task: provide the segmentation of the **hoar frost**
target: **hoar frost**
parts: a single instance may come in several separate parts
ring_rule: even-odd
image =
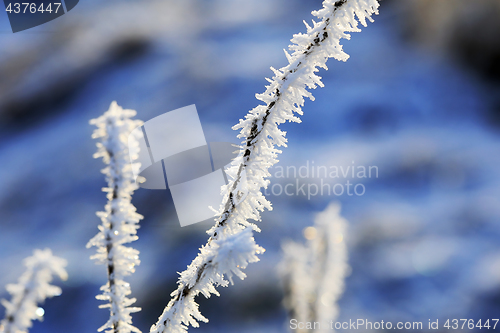
[[[97,296],[97,299],[108,302],[100,307],[110,309],[110,318],[98,331],[107,329],[106,333],[120,333],[141,332],[132,323],[131,313],[140,311],[139,307],[130,307],[137,299],[128,297],[131,293],[130,285],[124,280],[125,276],[132,274],[139,263],[139,251],[124,245],[138,239],[136,234],[139,227],[138,222],[143,218],[140,214],[136,213],[136,209],[131,202],[132,194],[138,187],[134,180],[133,169],[137,165],[131,164],[131,159],[137,159],[139,149],[138,138],[129,137],[129,133],[137,127],[142,125],[142,121],[130,119],[137,114],[135,110],[124,110],[113,101],[108,111],[98,118],[92,120],[89,122],[97,127],[91,137],[100,140],[97,144],[98,149],[94,156],[96,158],[102,158],[106,166],[101,173],[105,174],[108,187],[103,189],[107,194],[108,201],[105,207],[105,211],[97,213],[102,223],[99,227],[99,233],[90,240],[86,247],[97,246],[97,254],[91,257],[99,263],[107,266],[108,280],[106,284],[101,287],[102,294]]]
[[[324,85],[317,74],[320,68],[327,69],[326,63],[329,58],[345,61],[348,57],[340,44],[340,38],[350,39],[349,32],[359,32],[359,23],[366,27],[366,20],[372,21],[371,15],[376,14],[379,5],[377,0],[325,0],[322,9],[312,13],[321,21],[313,22],[311,27],[306,23],[307,33],[294,35],[289,53],[285,51],[289,64],[278,70],[272,68],[275,75],[264,93],[256,97],[266,105],[260,105],[255,108],[232,129],[240,130],[239,138],[243,139],[243,145],[239,155],[233,162],[227,173],[230,177],[229,184],[223,187],[224,198],[218,212],[215,226],[208,231],[210,238],[193,261],[180,276],[177,290],[171,294],[172,298],[155,325],[150,328],[150,333],[181,333],[187,331],[188,325],[199,327],[198,321],[209,321],[200,312],[194,298],[201,293],[207,298],[212,294],[218,295],[216,286],[227,286],[233,274],[242,279],[246,276],[242,271],[249,263],[259,261],[257,255],[265,250],[254,242],[253,231],[259,231],[258,227],[248,220],[260,221],[260,213],[266,208],[270,210],[271,206],[260,190],[268,186],[269,168],[278,162],[277,156],[281,151],[275,147],[286,146],[285,133],[277,127],[286,121],[301,122],[295,114],[301,115],[305,97],[315,100],[308,90]],[[246,178],[248,195],[240,201],[240,185],[244,174]],[[227,243],[235,245],[232,249],[227,249]],[[222,250],[226,252],[222,255],[218,253]]]
[[[339,313],[337,302],[344,290],[344,280],[350,268],[347,262],[347,249],[345,240],[347,221],[340,216],[340,205],[332,202],[324,211],[316,215],[314,227],[309,227],[304,230],[304,235],[308,242],[304,245],[291,241],[285,242],[283,246],[284,258],[279,268],[285,289],[285,304],[289,312],[291,328],[301,332],[309,332],[308,325],[295,325],[299,323],[313,323],[312,328],[314,332],[334,332],[332,324],[337,318]]]
[[[11,301],[2,300],[2,304],[6,309],[6,315],[4,320],[0,324],[0,332],[5,333],[27,333],[32,324],[32,320],[37,319],[42,320],[44,311],[37,306],[47,298],[60,295],[62,291],[59,287],[50,284],[54,275],[63,280],[67,280],[67,273],[64,267],[67,265],[66,260],[53,255],[50,249],[34,250],[33,256],[27,258],[23,261],[27,269],[19,279],[17,284],[11,284],[7,285],[7,290],[12,296]]]

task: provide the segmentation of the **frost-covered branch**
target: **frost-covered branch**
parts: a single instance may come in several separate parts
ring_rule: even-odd
[[[137,159],[139,148],[138,141],[134,141],[134,137],[129,138],[129,133],[137,127],[142,125],[142,121],[129,119],[137,114],[134,110],[124,110],[113,101],[108,111],[98,118],[92,119],[89,123],[97,127],[91,137],[101,140],[97,143],[98,149],[93,158],[102,158],[106,166],[101,172],[106,175],[108,186],[102,190],[107,193],[108,202],[105,207],[105,211],[96,213],[102,221],[98,234],[89,241],[86,247],[97,246],[97,253],[91,257],[98,263],[107,265],[108,280],[106,284],[101,287],[102,293],[96,298],[108,302],[100,307],[110,309],[110,318],[98,331],[108,329],[106,333],[118,333],[141,332],[132,323],[131,313],[141,311],[136,307],[130,307],[137,299],[126,297],[131,294],[130,284],[123,280],[125,276],[129,275],[135,271],[135,266],[139,264],[139,251],[124,245],[138,239],[137,235],[138,223],[142,218],[141,214],[136,213],[136,209],[131,202],[132,194],[137,188],[132,169],[135,165],[131,164],[131,159]],[[129,145],[132,150],[129,155]]]
[[[310,302],[310,295],[313,295],[314,284],[305,283],[310,280],[308,269],[311,256],[307,247],[302,244],[288,240],[282,244],[283,254],[283,259],[279,267],[280,274],[282,277],[285,294],[284,304],[288,311],[289,317],[303,323],[310,322],[311,315]]]
[[[231,278],[233,274],[241,278],[246,277],[242,271],[248,263],[258,261],[257,255],[264,250],[256,244],[251,230],[259,231],[258,227],[248,220],[260,221],[260,212],[272,207],[260,191],[270,183],[266,178],[270,176],[268,169],[278,161],[277,156],[280,152],[275,146],[286,146],[285,134],[277,127],[286,121],[301,122],[295,113],[301,115],[305,97],[314,98],[308,90],[323,85],[320,77],[316,73],[321,68],[327,69],[326,63],[329,58],[345,61],[349,56],[341,50],[340,38],[350,39],[349,32],[357,32],[359,22],[366,27],[366,19],[371,20],[371,15],[376,13],[379,5],[377,0],[324,0],[322,9],[312,13],[321,20],[313,23],[312,27],[306,24],[307,33],[294,35],[290,48],[291,54],[286,53],[289,64],[279,70],[273,69],[275,75],[264,93],[256,97],[266,105],[260,105],[255,108],[232,129],[241,129],[239,136],[243,141],[243,146],[239,156],[233,162],[228,171],[231,179],[228,185],[223,188],[224,198],[218,213],[215,226],[208,231],[210,237],[206,245],[202,247],[200,253],[180,276],[178,289],[171,294],[172,298],[155,325],[150,328],[152,333],[169,332],[185,332],[188,325],[199,327],[197,321],[208,321],[199,311],[194,297],[201,293],[208,298],[212,294],[219,295],[215,287],[228,285],[226,278]],[[236,238],[244,245],[227,251],[228,244],[232,244]],[[222,255],[220,249],[227,249]]]
[[[304,233],[308,241],[306,246],[293,242],[288,242],[283,245],[284,259],[280,266],[280,271],[283,278],[286,296],[285,304],[289,311],[289,317],[303,323],[319,323],[319,327],[315,328],[314,332],[332,332],[331,322],[335,321],[338,315],[338,309],[337,302],[344,289],[344,280],[349,269],[347,262],[347,249],[345,244],[346,222],[340,215],[340,208],[339,204],[331,203],[326,210],[316,215],[314,227],[307,227]],[[299,330],[299,332],[306,332],[311,330]]]
[[[313,314],[315,320],[323,324],[329,323],[337,318],[339,310],[337,304],[337,302],[344,290],[344,281],[350,269],[347,261],[348,257],[347,249],[345,241],[347,221],[340,216],[340,204],[333,203],[328,206],[326,210],[317,215],[315,220],[316,236],[309,241],[314,261],[311,271],[316,288],[316,300]],[[332,331],[328,325],[322,325],[322,331]]]
[[[43,302],[47,298],[60,295],[62,290],[58,287],[50,284],[54,274],[63,280],[67,280],[67,271],[63,268],[67,265],[66,260],[52,255],[50,248],[44,250],[34,250],[33,256],[27,258],[23,261],[27,269],[20,277],[17,284],[10,284],[6,287],[12,298],[10,302],[6,300],[2,300],[2,304],[6,309],[6,315],[0,324],[0,332],[5,333],[26,333],[32,325],[32,320],[37,319],[42,320],[43,314],[38,311],[38,304]]]

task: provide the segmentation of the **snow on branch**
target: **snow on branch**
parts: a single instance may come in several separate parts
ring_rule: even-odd
[[[275,146],[286,146],[285,134],[277,126],[287,121],[301,122],[295,113],[301,115],[305,97],[314,98],[308,90],[323,85],[320,77],[316,73],[321,68],[327,69],[326,63],[329,58],[345,61],[349,56],[341,50],[340,39],[350,39],[349,32],[359,32],[359,23],[366,27],[366,20],[372,21],[371,15],[378,13],[378,0],[324,0],[322,9],[312,13],[321,20],[313,23],[311,27],[306,23],[307,33],[294,35],[290,49],[291,54],[285,51],[289,64],[279,70],[273,69],[275,75],[264,93],[256,97],[266,105],[260,105],[255,108],[232,129],[241,129],[239,136],[244,141],[239,157],[233,161],[228,173],[231,177],[229,184],[223,188],[224,198],[218,213],[215,226],[208,231],[210,238],[193,261],[181,275],[178,282],[178,289],[171,294],[172,298],[156,323],[151,328],[151,333],[170,332],[186,332],[189,325],[198,327],[198,321],[208,321],[200,312],[194,298],[200,293],[207,297],[211,294],[218,294],[216,286],[228,286],[228,280],[233,274],[241,278],[246,277],[242,271],[249,263],[259,261],[257,255],[265,250],[257,245],[254,240],[252,230],[259,231],[258,227],[248,220],[260,221],[260,211],[273,208],[260,191],[270,183],[266,178],[270,176],[268,169],[278,161],[277,156],[280,152]],[[236,244],[233,249],[227,250],[227,244]],[[242,184],[246,178],[246,182],[244,192]],[[219,249],[226,249],[223,254]]]
[[[131,202],[133,192],[139,187],[135,182],[132,168],[138,166],[131,163],[131,158],[134,160],[138,158],[139,147],[138,138],[129,137],[129,133],[137,127],[142,125],[142,121],[130,119],[137,114],[135,110],[123,110],[116,102],[112,102],[108,111],[98,118],[90,120],[90,124],[97,126],[92,137],[99,140],[94,158],[102,158],[106,166],[101,172],[105,175],[108,186],[102,190],[107,193],[108,202],[105,207],[105,211],[96,213],[102,221],[98,234],[88,242],[87,247],[97,246],[97,253],[91,257],[99,263],[107,266],[108,280],[106,284],[101,287],[102,293],[95,298],[108,302],[100,308],[110,308],[110,318],[98,331],[107,329],[106,333],[118,333],[141,332],[132,323],[131,313],[138,312],[140,308],[130,306],[137,300],[133,298],[127,298],[131,293],[130,285],[124,280],[125,276],[132,274],[139,263],[139,251],[124,245],[138,239],[137,235],[138,223],[143,217],[137,213],[135,208]],[[129,152],[129,144],[133,150]]]
[[[310,257],[309,249],[302,244],[288,240],[282,244],[283,254],[283,259],[279,266],[279,272],[282,278],[285,293],[284,304],[288,311],[289,317],[303,323],[310,321],[310,295],[313,295],[314,284],[308,283],[310,279],[308,269]]]
[[[344,280],[350,268],[347,262],[347,250],[345,240],[347,221],[340,216],[340,204],[332,203],[322,212],[316,215],[314,227],[309,227],[304,230],[304,235],[308,241],[306,246],[290,241],[283,244],[284,258],[279,268],[285,289],[285,305],[289,311],[290,320],[294,319],[298,322],[319,323],[315,330],[317,332],[332,332],[331,323],[335,321],[338,315],[338,309],[337,302],[344,290]],[[297,331],[305,332],[310,330],[306,329]]]
[[[339,311],[337,303],[344,290],[344,281],[350,270],[348,263],[348,258],[347,247],[345,241],[347,221],[340,216],[340,204],[333,203],[328,206],[326,210],[317,215],[315,221],[316,235],[310,237],[309,245],[312,250],[314,261],[311,272],[316,285],[316,300],[313,313],[315,321],[328,324],[337,319]],[[326,325],[322,325],[322,331],[326,331],[331,332],[331,328]]]
[[[2,304],[6,309],[6,315],[0,324],[0,332],[5,333],[26,333],[32,325],[32,320],[36,319],[43,320],[43,309],[38,309],[38,304],[43,302],[47,298],[60,295],[62,290],[58,287],[50,284],[54,274],[63,280],[67,280],[67,271],[63,268],[67,265],[66,260],[52,255],[50,248],[44,250],[34,250],[33,256],[27,258],[23,261],[27,269],[20,277],[17,284],[10,284],[6,287],[12,298],[10,302],[6,300],[2,300]]]

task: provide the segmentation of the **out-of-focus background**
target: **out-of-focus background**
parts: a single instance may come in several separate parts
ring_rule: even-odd
[[[211,321],[198,329],[203,332],[287,332],[286,313],[282,305],[283,293],[275,267],[281,259],[281,243],[286,239],[303,240],[302,230],[313,222],[314,213],[323,210],[330,201],[339,201],[350,228],[347,238],[351,269],[341,301],[339,320],[406,321],[465,318],[479,320],[498,318],[500,305],[500,2],[496,0],[384,0],[374,23],[342,44],[351,57],[346,64],[330,60],[329,71],[321,71],[326,87],[313,92],[317,101],[305,103],[303,124],[286,124],[289,145],[280,157],[280,166],[377,166],[379,177],[324,179],[331,184],[360,183],[366,188],[364,195],[269,195],[275,210],[264,213],[256,241],[267,249],[260,262],[247,268],[248,277],[207,301],[200,297],[201,310]],[[106,278],[105,267],[95,265],[89,258],[95,251],[84,246],[96,232],[99,221],[95,214],[106,203],[101,161],[92,158],[95,148],[89,120],[103,113],[114,99],[124,108],[137,109],[139,119],[145,120],[186,105],[196,104],[208,141],[237,141],[231,127],[257,104],[254,95],[263,91],[272,66],[277,68],[287,64],[282,49],[286,48],[293,33],[304,31],[302,19],[311,20],[310,11],[321,7],[321,0],[191,0],[111,1],[82,1],[70,13],[36,28],[12,35],[5,12],[0,13],[0,298],[9,298],[3,286],[15,282],[24,269],[21,262],[36,248],[51,247],[54,253],[69,260],[69,279],[61,284],[64,294],[46,302],[44,323],[35,322],[32,333],[93,332],[106,321],[108,313],[95,298]],[[169,192],[139,189],[132,200],[144,218],[135,247],[140,250],[142,263],[130,279],[133,295],[144,310],[134,316],[134,324],[145,332],[161,313],[178,276],[206,240],[209,223],[180,228]],[[271,184],[285,184],[296,179],[273,177]],[[299,183],[318,184],[322,180],[305,176]]]

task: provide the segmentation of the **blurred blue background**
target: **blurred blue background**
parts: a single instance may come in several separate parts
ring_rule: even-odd
[[[268,196],[275,210],[263,213],[262,231],[255,239],[268,251],[247,269],[248,278],[207,301],[200,297],[201,311],[211,322],[200,326],[201,332],[286,332],[287,320],[282,304],[283,293],[275,267],[281,259],[281,243],[287,238],[302,240],[302,230],[313,222],[314,213],[323,210],[331,200],[339,201],[349,224],[348,244],[351,269],[340,304],[340,320],[407,321],[463,318],[496,319],[500,310],[500,67],[500,6],[497,0],[384,0],[374,23],[342,44],[351,57],[345,64],[330,59],[328,71],[319,71],[327,87],[313,91],[316,102],[306,102],[302,124],[285,124],[289,145],[280,157],[281,167],[311,164],[329,166],[378,166],[378,176],[367,179],[328,179],[329,183],[361,182],[366,188],[365,195]],[[106,203],[101,161],[91,158],[96,149],[89,120],[102,114],[114,99],[124,108],[135,109],[143,121],[177,108],[196,103],[207,140],[237,142],[231,127],[259,102],[253,96],[264,91],[265,77],[273,76],[268,66],[279,68],[287,64],[282,50],[287,47],[292,34],[305,31],[302,20],[311,20],[310,11],[321,7],[320,0],[223,0],[93,1],[83,1],[68,14],[39,27],[12,35],[5,11],[0,14],[0,298],[10,298],[3,286],[15,282],[24,269],[21,262],[36,248],[50,247],[56,255],[68,259],[69,280],[60,283],[64,294],[45,302],[45,322],[36,322],[30,332],[95,332],[109,317],[94,297],[106,280],[106,270],[89,259],[95,250],[84,246],[97,231],[99,220],[95,215]],[[138,241],[132,245],[141,251],[141,264],[129,279],[142,311],[134,316],[134,324],[146,333],[168,301],[178,276],[206,240],[209,223],[180,228],[169,192],[138,189],[132,201],[143,216]],[[271,185],[290,181],[273,177]],[[303,183],[318,183],[313,177],[299,180]]]

